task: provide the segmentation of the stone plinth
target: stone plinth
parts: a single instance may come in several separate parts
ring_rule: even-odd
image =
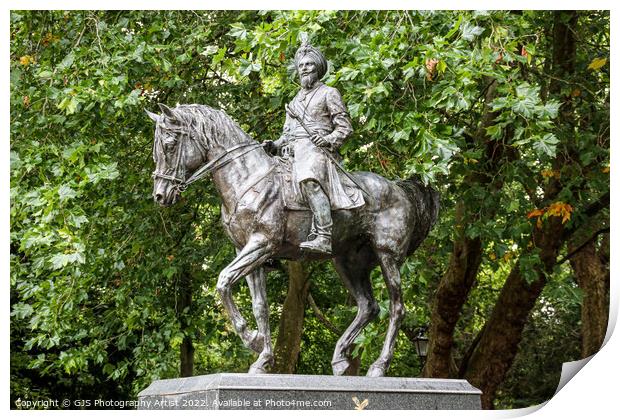
[[[139,409],[243,409],[250,410],[263,409],[362,409],[449,410],[462,409],[469,410],[481,408],[481,391],[473,387],[465,380],[432,379],[387,377],[379,378],[337,376],[291,375],[268,374],[264,375],[234,374],[223,373],[200,376],[156,381],[139,394]]]

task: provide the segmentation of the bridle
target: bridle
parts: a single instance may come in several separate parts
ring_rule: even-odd
[[[252,143],[249,142],[236,145],[224,151],[209,162],[207,162],[197,170],[187,179],[180,178],[175,175],[179,172],[179,168],[181,161],[182,150],[179,146],[174,167],[169,168],[174,175],[167,174],[156,171],[153,172],[152,176],[154,179],[159,178],[168,180],[174,182],[174,187],[180,192],[185,191],[189,185],[203,178],[212,172],[222,167],[236,159],[258,148],[263,147],[262,143]],[[189,135],[188,131],[182,130],[170,130],[169,131]],[[231,157],[227,155],[237,150],[243,150],[243,152]]]

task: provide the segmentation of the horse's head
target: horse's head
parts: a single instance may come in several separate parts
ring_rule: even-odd
[[[168,206],[176,203],[185,187],[185,182],[206,160],[206,149],[197,141],[197,134],[193,123],[191,114],[179,107],[172,109],[160,103],[161,115],[146,111],[149,116],[156,124],[153,152],[153,158],[155,163],[153,196],[155,201],[162,206]]]

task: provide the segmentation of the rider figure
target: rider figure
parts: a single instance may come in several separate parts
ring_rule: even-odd
[[[335,163],[339,160],[338,149],[352,132],[352,127],[347,109],[338,90],[332,87],[327,86],[320,81],[327,71],[327,61],[318,49],[303,41],[295,56],[295,66],[300,78],[301,88],[299,92],[287,107],[287,114],[282,136],[274,142],[267,145],[267,149],[273,151],[282,150],[285,155],[292,155],[294,184],[306,201],[313,214],[312,230],[307,241],[301,243],[300,248],[306,251],[330,255],[332,247],[331,235],[332,231],[332,209],[343,209],[359,207],[363,204],[363,199],[359,190],[351,187]]]

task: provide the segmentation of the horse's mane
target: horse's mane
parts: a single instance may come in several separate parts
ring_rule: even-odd
[[[245,132],[241,128],[230,116],[223,111],[215,109],[205,105],[196,104],[178,105],[174,110],[183,118],[184,128],[191,132],[195,130],[207,143],[208,148],[217,145],[228,148],[237,144],[242,143],[254,142],[255,141]]]

